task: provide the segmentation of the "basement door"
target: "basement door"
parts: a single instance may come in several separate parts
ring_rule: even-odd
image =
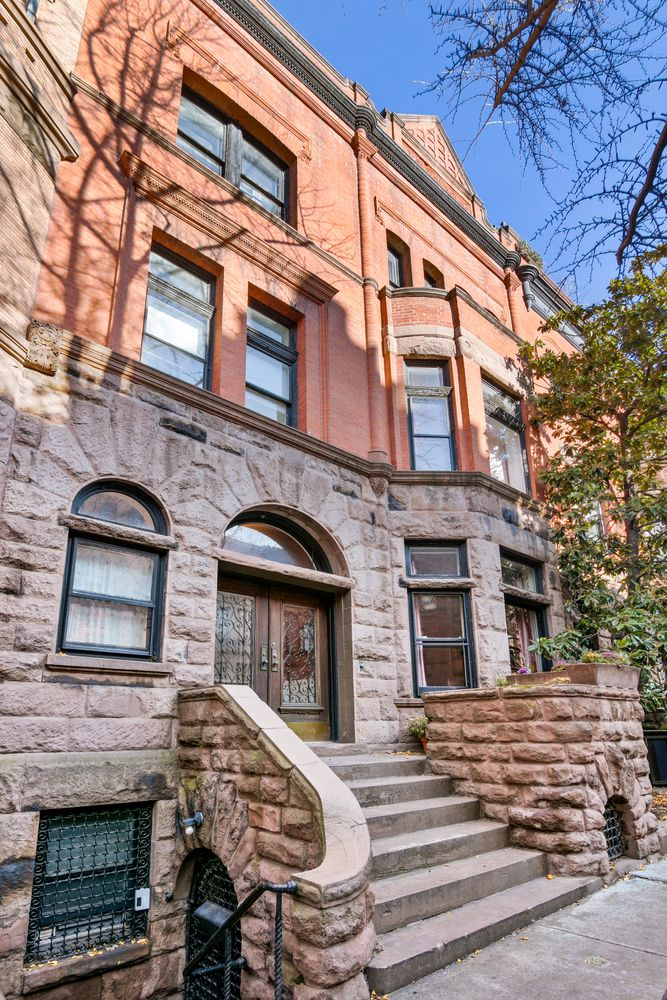
[[[330,736],[329,629],[329,608],[326,599],[309,591],[223,578],[217,597],[215,675],[216,683],[247,684],[304,740],[328,740]]]

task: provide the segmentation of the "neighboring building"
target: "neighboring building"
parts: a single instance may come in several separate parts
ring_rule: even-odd
[[[71,838],[116,838],[105,878],[147,864],[153,821],[155,898],[164,901],[175,855],[177,690],[222,682],[249,684],[305,740],[392,744],[401,739],[425,689],[489,685],[526,662],[540,669],[528,644],[563,625],[557,568],[538,502],[540,464],[549,446],[533,428],[515,361],[521,342],[536,340],[543,315],[567,303],[546,277],[521,260],[507,229],[494,230],[437,118],[378,113],[361,87],[343,78],[262,0],[178,0],[167,7],[130,2],[73,4],[43,0],[33,21],[13,0],[2,0],[0,124],[7,210],[3,210],[3,292],[11,291],[0,318],[3,441],[0,455],[1,657],[0,728],[8,778],[0,787],[23,864],[4,914],[0,990],[19,995],[23,964],[68,953],[75,931],[49,924],[35,895],[27,924],[39,816],[41,862],[59,885],[53,852],[71,850]],[[178,978],[169,951],[155,970],[141,997],[161,996]],[[118,845],[132,832],[135,852],[119,861]],[[142,937],[146,914],[121,931]]]

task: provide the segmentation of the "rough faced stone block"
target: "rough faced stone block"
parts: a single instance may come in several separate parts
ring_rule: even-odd
[[[369,924],[361,933],[352,939],[325,949],[321,949],[302,941],[296,940],[292,959],[307,983],[317,986],[336,986],[347,981],[365,968],[371,957],[375,944],[375,932]]]

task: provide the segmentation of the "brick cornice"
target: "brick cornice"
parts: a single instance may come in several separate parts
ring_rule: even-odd
[[[212,208],[207,200],[183,188],[128,151],[123,151],[119,161],[121,169],[134,184],[137,191],[167,210],[251,261],[260,265],[267,271],[315,301],[322,303],[330,301],[336,294],[338,290],[315,274],[291,261],[282,253],[278,253],[267,243],[219,211]]]

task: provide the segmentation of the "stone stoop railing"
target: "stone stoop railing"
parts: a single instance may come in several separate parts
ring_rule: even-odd
[[[181,767],[181,814],[190,816],[199,809],[205,817],[190,846],[212,850],[226,865],[240,900],[261,881],[284,882],[291,878],[297,882],[297,895],[284,898],[284,984],[293,990],[294,1000],[324,1000],[344,995],[346,1000],[368,1000],[368,990],[362,973],[375,947],[372,894],[369,889],[370,841],[366,820],[352,792],[250,688],[235,684],[179,692],[179,755]],[[244,968],[242,979],[242,996],[256,1000],[273,997],[273,901],[264,897],[242,921]]]
[[[562,875],[608,875],[610,870],[605,829],[609,820],[608,804],[615,806],[623,832],[625,854],[636,859],[649,859],[661,851],[655,815],[650,811],[652,796],[646,747],[642,730],[643,714],[637,690],[565,683],[554,683],[424,694],[424,705],[428,719],[427,754],[432,772],[452,777],[457,792],[480,798],[485,815],[510,824],[513,845],[545,852],[551,872]]]

